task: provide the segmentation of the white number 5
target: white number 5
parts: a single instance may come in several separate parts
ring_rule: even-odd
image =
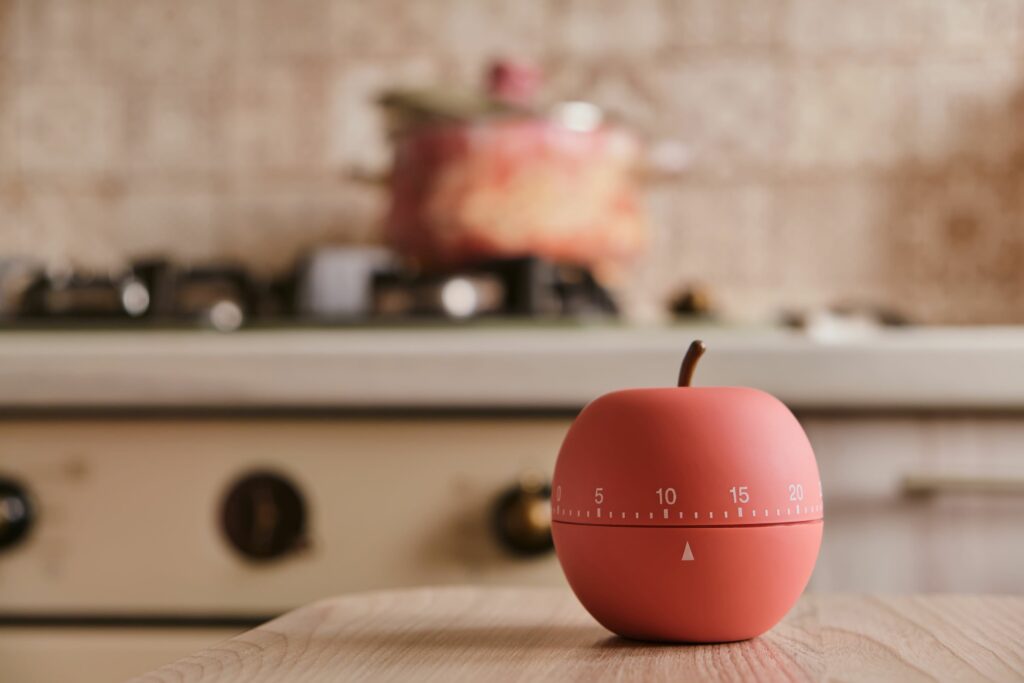
[[[603,487],[598,487],[595,489],[595,493],[594,500],[595,498],[595,503],[599,505],[603,503],[604,498]]]

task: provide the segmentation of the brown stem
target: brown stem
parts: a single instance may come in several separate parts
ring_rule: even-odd
[[[690,387],[697,363],[706,350],[705,344],[700,340],[695,340],[690,345],[685,355],[680,368],[678,383],[678,387]]]

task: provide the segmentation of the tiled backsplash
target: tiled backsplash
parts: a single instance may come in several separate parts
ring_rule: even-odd
[[[760,316],[777,308],[846,301],[893,306],[924,322],[1024,322],[1024,2],[1016,0],[353,0],[0,0],[0,252],[103,268],[137,255],[166,251],[187,259],[233,258],[276,269],[317,241],[372,240],[384,197],[347,177],[349,168],[382,166],[388,158],[371,97],[385,86],[439,82],[472,85],[492,55],[522,56],[541,63],[555,96],[593,98],[654,139],[676,138],[690,146],[693,164],[684,177],[652,186],[647,197],[655,226],[651,252],[637,267],[624,295],[637,310],[656,308],[685,283],[704,282],[732,313]]]

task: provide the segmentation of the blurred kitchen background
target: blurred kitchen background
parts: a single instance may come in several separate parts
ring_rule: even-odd
[[[1021,131],[1022,10],[1015,0],[862,2],[799,0],[639,0],[635,2],[434,2],[54,1],[8,2],[0,4],[0,249],[62,265],[104,270],[156,252],[192,262],[229,259],[272,271],[288,269],[294,257],[326,241],[376,242],[385,194],[350,177],[351,168],[380,171],[390,158],[375,98],[386,88],[438,86],[476,88],[488,63],[496,57],[532,61],[542,70],[546,97],[597,102],[651,141],[674,140],[685,146],[686,173],[655,183],[643,197],[651,218],[651,246],[623,290],[630,307],[648,315],[691,282],[709,283],[720,306],[743,316],[769,315],[779,307],[822,306],[841,300],[894,307],[920,322],[1009,323],[1024,320]]]
[[[672,383],[685,346],[698,335],[710,344],[696,383],[754,385],[780,396],[804,423],[818,454],[827,505],[825,543],[811,590],[1024,592],[1024,102],[1024,0],[382,0],[0,0],[0,678],[15,680],[110,680],[143,671],[298,605],[346,591],[425,583],[563,583],[550,543],[547,483],[564,430],[587,400],[611,388]]]

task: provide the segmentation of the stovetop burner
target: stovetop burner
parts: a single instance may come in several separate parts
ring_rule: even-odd
[[[68,326],[73,327],[209,327],[227,332],[244,326],[392,324],[406,321],[439,322],[499,318],[557,320],[617,316],[615,301],[586,268],[549,262],[529,257],[490,262],[447,272],[422,272],[399,266],[388,252],[377,248],[350,247],[319,249],[284,277],[266,279],[237,266],[182,267],[165,261],[141,261],[122,272],[105,276],[35,270],[16,287],[0,276],[0,287],[9,303],[3,323],[8,327]]]

